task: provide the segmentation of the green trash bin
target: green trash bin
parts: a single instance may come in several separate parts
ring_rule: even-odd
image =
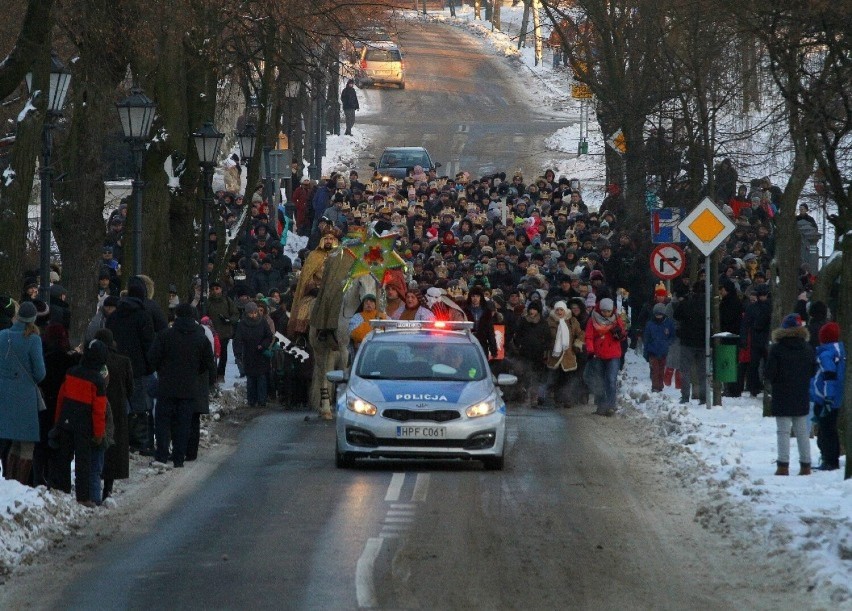
[[[737,381],[738,363],[738,348],[739,336],[734,334],[726,333],[720,333],[712,336],[716,340],[714,354],[714,376],[715,380],[723,383],[732,383]]]

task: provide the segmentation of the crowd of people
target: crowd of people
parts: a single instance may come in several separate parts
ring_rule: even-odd
[[[72,348],[69,338],[71,309],[56,265],[47,301],[40,299],[36,279],[26,279],[20,299],[0,295],[0,435],[4,477],[71,492],[71,459],[75,464],[74,491],[81,504],[99,504],[113,493],[114,480],[129,477],[129,452],[149,456],[155,468],[181,467],[198,456],[201,416],[209,411],[210,392],[223,380],[230,354],[246,387],[246,405],[264,407],[272,400],[291,407],[305,404],[310,367],[288,356],[281,339],[310,351],[309,318],[322,282],[323,263],[333,248],[372,235],[395,235],[395,250],[406,263],[405,270],[388,275],[382,296],[366,295],[348,328],[355,350],[376,317],[410,320],[469,320],[495,372],[521,372],[522,385],[507,396],[513,404],[545,409],[594,403],[596,415],[611,416],[616,412],[618,375],[628,349],[639,349],[648,362],[652,390],[659,393],[667,385],[679,386],[682,403],[705,400],[704,352],[705,270],[699,267],[666,285],[651,277],[641,230],[621,224],[626,205],[618,185],[611,184],[599,209],[585,205],[581,183],[548,170],[532,179],[516,174],[437,176],[434,169],[414,167],[403,181],[390,181],[377,175],[361,183],[357,171],[333,174],[318,183],[302,178],[285,206],[271,207],[257,188],[248,202],[234,190],[216,194],[222,222],[230,234],[244,213],[251,217],[225,270],[202,300],[198,286],[184,303],[170,285],[167,314],[154,299],[154,282],[145,275],[130,277],[121,288],[122,238],[126,207],[122,204],[108,220],[100,270],[92,297],[95,311],[79,347]],[[711,285],[719,297],[720,330],[739,337],[738,379],[725,385],[726,396],[758,395],[771,383],[773,412],[778,421],[778,473],[787,473],[790,430],[798,437],[803,474],[810,470],[807,417],[817,420],[823,469],[839,468],[836,416],[841,404],[846,352],[827,305],[807,298],[815,278],[803,268],[801,300],[772,337],[769,268],[774,250],[774,217],[779,213],[779,190],[766,179],[739,186],[728,161],[720,165],[716,203],[737,225],[720,259],[719,276]],[[281,253],[291,231],[308,244],[294,257]],[[226,187],[236,188],[238,181],[239,163],[226,168]],[[214,226],[207,228],[212,261],[220,244]],[[801,207],[797,220],[808,222],[808,209]]]

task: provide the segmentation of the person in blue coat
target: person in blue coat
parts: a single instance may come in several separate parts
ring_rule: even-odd
[[[844,344],[840,340],[840,326],[835,322],[828,322],[821,327],[818,334],[820,344],[816,349],[817,372],[811,380],[810,397],[813,403],[814,421],[818,423],[817,445],[821,453],[821,462],[817,470],[839,470],[840,445],[837,424],[839,411],[843,404],[846,362],[846,352]]]
[[[37,310],[32,302],[23,302],[11,327],[0,332],[0,454],[3,464],[3,473],[6,479],[13,479],[25,485],[29,485],[35,442],[40,441],[38,384],[46,376],[42,345],[36,325]]]
[[[652,387],[652,392],[662,392],[664,383],[664,376],[669,349],[676,335],[675,323],[666,314],[666,304],[658,303],[653,306],[652,316],[646,324],[643,336],[643,357],[649,362]]]

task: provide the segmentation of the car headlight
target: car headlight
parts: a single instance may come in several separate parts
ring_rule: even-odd
[[[349,410],[362,415],[372,416],[376,414],[377,410],[376,406],[354,395],[350,395],[347,399],[347,407]]]
[[[482,417],[494,413],[497,409],[496,401],[493,397],[483,401],[482,401],[470,406],[466,410],[466,415],[470,418]]]

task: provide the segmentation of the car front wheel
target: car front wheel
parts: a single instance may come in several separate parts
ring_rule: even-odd
[[[483,463],[485,470],[492,471],[499,471],[503,470],[504,466],[504,456],[492,456],[490,457],[484,457],[481,459]]]
[[[335,457],[335,464],[336,468],[341,469],[351,469],[354,465],[354,460],[349,454],[339,451],[336,446]]]

